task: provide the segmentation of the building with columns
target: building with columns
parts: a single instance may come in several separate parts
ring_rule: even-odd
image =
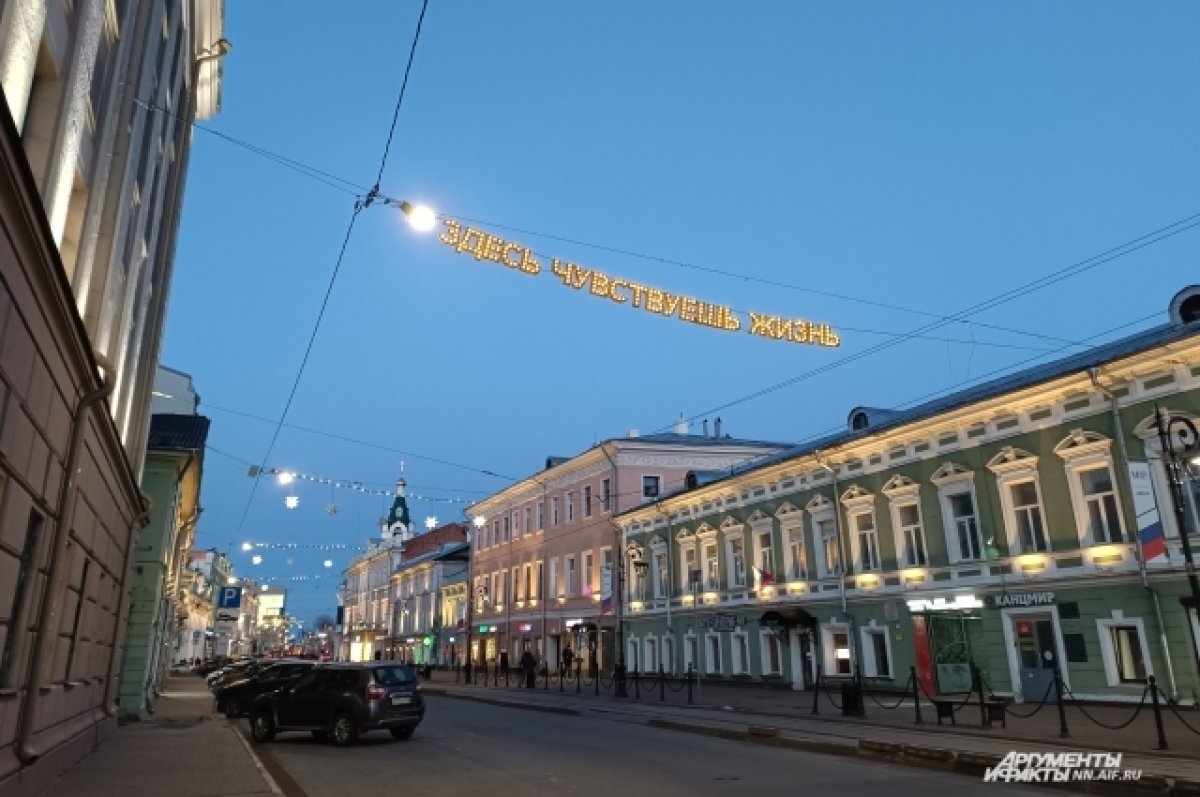
[[[119,676],[136,536],[151,510],[139,487],[150,424],[150,405],[171,281],[194,120],[215,115],[221,101],[224,0],[6,0],[0,4],[0,227],[0,430],[0,685],[0,793],[13,797],[35,794],[105,738],[117,724]]]

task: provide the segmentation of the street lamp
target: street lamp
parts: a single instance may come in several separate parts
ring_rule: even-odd
[[[471,684],[472,656],[471,648],[472,638],[473,607],[477,599],[473,585],[473,579],[470,565],[468,565],[467,580],[466,635],[464,653],[463,684]],[[475,529],[475,537],[471,540],[472,545],[477,545],[482,530],[486,524],[486,517],[482,515],[477,515],[472,518],[472,523]],[[470,556],[469,561],[473,562],[476,557]]]
[[[1189,583],[1194,611],[1200,615],[1200,580],[1197,576],[1187,527],[1183,485],[1183,474],[1200,452],[1200,432],[1191,420],[1182,416],[1168,416],[1164,423],[1164,414],[1156,404],[1155,409],[1156,422],[1168,475],[1173,507],[1185,563],[1185,570]],[[1200,648],[1196,649],[1196,655],[1200,661]],[[1174,445],[1177,438],[1179,449]]]
[[[617,671],[615,675],[616,687],[615,696],[621,698],[628,697],[625,678],[627,669],[625,635],[625,613],[624,608],[626,600],[625,585],[627,578],[624,565],[625,555],[622,554],[618,563],[618,592],[619,596],[618,609],[620,613],[618,619],[618,658]],[[648,563],[640,559],[631,561],[640,576],[649,567]]]

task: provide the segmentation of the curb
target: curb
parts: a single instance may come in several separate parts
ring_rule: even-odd
[[[544,706],[514,701],[510,701],[472,695],[466,695],[453,692],[421,687],[424,693],[448,698],[537,712],[569,716],[580,716],[580,711],[573,709],[551,706]]]

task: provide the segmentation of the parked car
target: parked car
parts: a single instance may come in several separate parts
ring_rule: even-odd
[[[209,688],[214,694],[225,684],[251,676],[275,662],[267,659],[244,659],[236,662],[210,676],[208,680]]]
[[[397,740],[410,738],[424,717],[425,704],[415,672],[409,666],[388,661],[376,661],[354,664],[335,664],[316,667],[289,685],[276,691],[262,694],[255,699],[250,715],[251,734],[256,743],[270,742],[279,732],[308,731],[318,738],[330,737],[338,745],[352,745],[361,733],[385,729]]]
[[[316,663],[309,661],[285,661],[273,661],[267,666],[251,674],[236,674],[224,682],[215,692],[217,709],[230,718],[246,716],[256,697],[261,694],[279,689],[312,669]]]

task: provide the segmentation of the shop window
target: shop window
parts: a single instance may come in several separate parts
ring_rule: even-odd
[[[851,662],[850,639],[848,630],[843,626],[824,626],[822,629],[825,664],[825,673],[832,675],[848,675],[852,673]]]
[[[770,631],[762,631],[761,636],[761,649],[763,665],[763,675],[782,675],[782,655],[780,639],[776,634]]]
[[[1151,672],[1143,625],[1141,619],[1122,619],[1118,620],[1097,620],[1102,655],[1109,686],[1145,683]]]
[[[707,658],[707,672],[710,674],[720,674],[722,669],[720,645],[720,639],[718,635],[714,634],[710,634],[706,636]]]
[[[733,674],[749,674],[749,668],[748,637],[744,634],[735,634],[731,637],[732,643],[732,670]]]
[[[892,660],[889,635],[886,628],[866,627],[861,630],[863,643],[862,648],[862,664],[863,674],[867,677],[883,678],[892,676]]]
[[[674,639],[669,635],[664,635],[662,639],[662,662],[664,671],[669,674],[673,674],[675,661],[674,658]]]

